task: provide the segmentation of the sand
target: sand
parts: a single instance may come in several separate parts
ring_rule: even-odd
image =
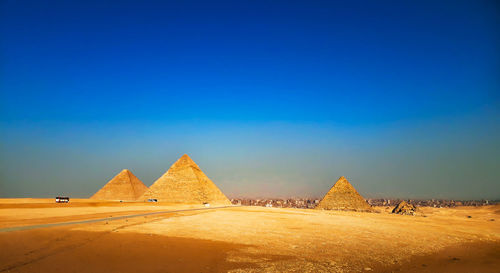
[[[422,216],[393,215],[386,212],[389,208],[377,208],[381,213],[373,213],[249,207],[232,207],[219,209],[191,211],[125,219],[113,221],[0,233],[0,272],[50,272],[61,270],[72,272],[392,272],[496,272],[500,265],[500,244],[499,205],[478,208],[464,207],[453,209],[421,208]],[[9,227],[21,223],[29,225],[35,222],[52,223],[76,218],[85,219],[97,218],[103,215],[120,213],[126,215],[138,211],[156,211],[176,209],[172,204],[127,204],[119,203],[88,206],[27,208],[17,207],[11,202],[9,207],[0,207],[0,219],[10,219]],[[36,217],[32,210],[43,213]]]

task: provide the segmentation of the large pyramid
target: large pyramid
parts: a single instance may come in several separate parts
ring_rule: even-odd
[[[104,186],[90,198],[92,199],[109,200],[119,200],[132,201],[136,200],[143,195],[148,188],[144,185],[142,181],[137,178],[130,170],[124,169],[112,179]]]
[[[343,210],[366,211],[371,211],[371,207],[364,199],[348,181],[343,175],[339,179],[324,197],[315,209],[336,210]]]
[[[228,199],[219,189],[201,170],[198,166],[189,156],[185,154],[171,166],[169,170],[153,183],[150,187],[144,194],[141,199],[156,199],[161,202],[165,202],[191,204],[199,204],[208,203],[211,205],[232,205]]]

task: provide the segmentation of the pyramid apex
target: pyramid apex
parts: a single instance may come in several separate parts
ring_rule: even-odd
[[[350,183],[345,176],[341,176],[337,181],[336,185],[337,183],[342,184],[350,184]]]
[[[179,163],[183,164],[196,165],[196,163],[186,154],[182,155],[177,161]]]
[[[130,176],[132,173],[129,169],[122,169],[119,174],[125,174]]]
[[[336,182],[333,186],[332,189],[335,189],[345,191],[356,191],[355,189],[349,181],[343,176],[341,176]]]

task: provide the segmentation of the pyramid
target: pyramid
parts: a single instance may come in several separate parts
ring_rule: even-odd
[[[90,198],[92,199],[107,200],[118,200],[133,201],[138,199],[147,190],[147,186],[144,185],[142,181],[137,178],[130,170],[124,169],[119,173]]]
[[[203,173],[199,167],[189,156],[185,154],[172,165],[169,170],[153,183],[140,199],[144,200],[151,199],[156,199],[161,202],[165,202],[191,204],[199,204],[208,203],[211,205],[231,205],[230,201],[208,177]]]
[[[342,210],[365,211],[371,211],[371,207],[365,200],[348,181],[343,175],[339,179],[324,197],[315,209],[334,210]]]

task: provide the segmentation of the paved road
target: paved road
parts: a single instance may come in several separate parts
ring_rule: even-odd
[[[108,221],[118,220],[136,217],[164,214],[182,212],[192,211],[207,210],[217,209],[230,207],[232,206],[225,206],[221,207],[201,208],[189,209],[175,210],[154,212],[137,214],[127,215],[122,216],[110,217],[95,219],[77,221],[67,222],[53,223],[36,225],[0,228],[0,233],[5,232],[28,230],[42,228],[71,225]]]

